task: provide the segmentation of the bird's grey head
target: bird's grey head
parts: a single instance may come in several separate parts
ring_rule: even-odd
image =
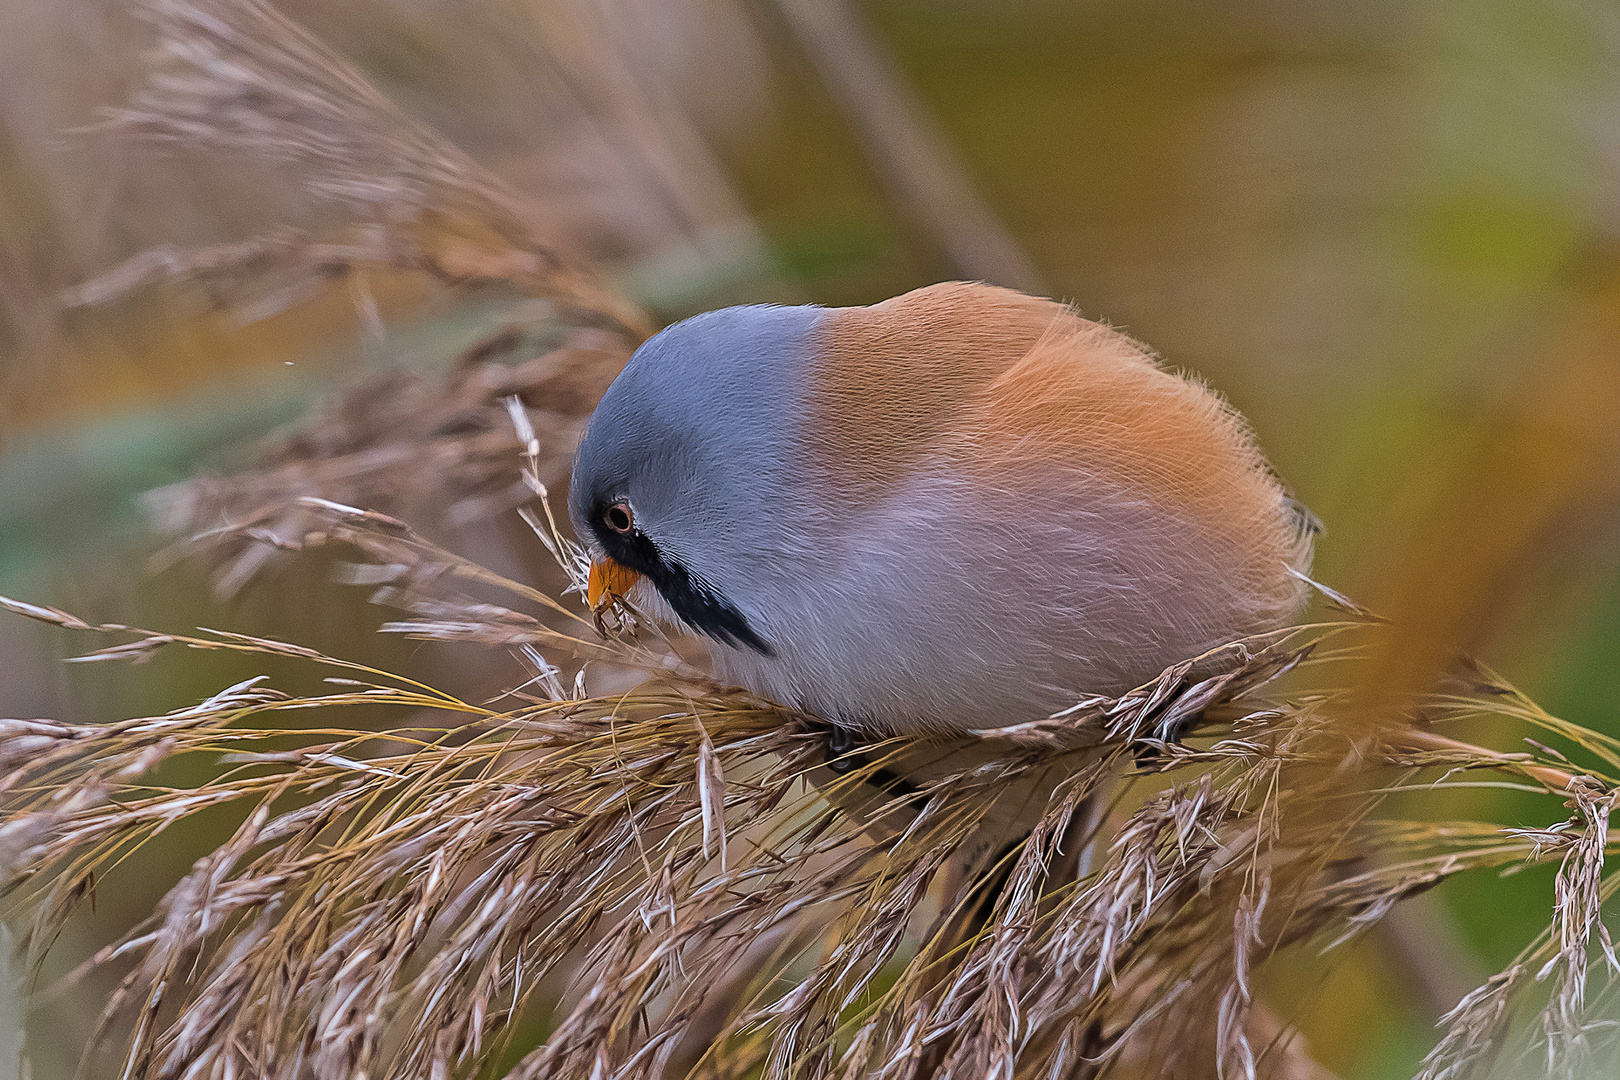
[[[803,378],[822,308],[746,306],[705,313],[668,328],[642,344],[606,392],[591,418],[573,464],[568,507],[578,536],[615,562],[646,577],[673,611],[692,628],[726,644],[771,653],[751,579],[763,571],[783,540],[780,508],[789,499]]]

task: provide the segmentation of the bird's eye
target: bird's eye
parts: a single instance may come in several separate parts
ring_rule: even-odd
[[[610,528],[619,533],[630,533],[634,527],[634,520],[633,513],[627,503],[619,502],[608,506],[603,515],[603,519]]]

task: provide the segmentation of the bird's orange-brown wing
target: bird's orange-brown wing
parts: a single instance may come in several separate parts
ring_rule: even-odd
[[[860,505],[877,500],[933,449],[939,439],[957,430],[986,387],[1020,362],[1051,329],[1075,318],[1065,305],[996,287],[956,282],[922,288],[875,305],[831,310],[823,321],[807,380],[811,390],[808,421],[814,463],[830,489]]]
[[[1240,417],[1202,383],[1164,369],[1143,346],[1110,327],[1083,319],[1069,306],[986,285],[952,283],[920,289],[877,305],[830,311],[812,370],[812,450],[826,490],[851,501],[851,511],[878,500],[922,466],[948,459],[951,467],[990,486],[1064,498],[1064,483],[1085,483],[1152,505],[1165,525],[1209,553],[1210,562],[1238,575],[1260,606],[1291,610],[1301,589],[1286,568],[1305,566],[1308,548],[1290,514],[1287,498]]]

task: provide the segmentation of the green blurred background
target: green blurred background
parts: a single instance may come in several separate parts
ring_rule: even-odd
[[[1327,525],[1316,575],[1406,626],[1414,671],[1458,646],[1478,654],[1558,714],[1620,735],[1620,12],[1607,0],[1002,0],[878,0],[853,6],[875,55],[1047,292],[1124,329],[1221,390],[1248,416],[1278,470]],[[63,311],[58,293],[153,245],[223,243],[309,213],[286,183],[235,162],[137,152],[70,132],[122,100],[139,69],[143,30],[115,3],[0,1],[0,591],[98,618],[174,630],[204,624],[288,638],[386,664],[459,665],[373,633],[383,614],[312,566],[285,565],[228,600],[215,599],[204,570],[184,564],[153,572],[139,493],[202,471],[230,472],[253,442],[354,380],[402,365],[429,374],[510,315],[510,302],[395,281],[378,293],[386,333],[369,333],[341,285],[272,317],[245,322],[186,289],[154,290],[100,309]],[[550,210],[568,238],[661,320],[740,300],[868,303],[931,281],[971,275],[860,132],[860,119],[783,1],[728,0],[293,0],[277,5],[339,51],[393,100]],[[1347,1078],[1406,1077],[1432,1042],[1435,1001],[1373,945],[1275,966],[1269,1000],[1299,1021],[1320,1061]],[[82,644],[35,625],[0,621],[0,715],[105,719],[184,705],[247,673],[218,660],[165,657],[141,668],[65,668],[58,660]],[[1452,881],[1414,916],[1453,982],[1496,971],[1547,921],[1551,874]],[[36,1077],[60,1076],[86,1030],[86,1001],[42,1005],[31,1034]],[[1547,804],[1481,791],[1446,812],[1546,825]],[[104,897],[86,938],[150,906],[169,871],[155,867],[149,893]],[[476,525],[449,537],[461,551],[502,560]]]

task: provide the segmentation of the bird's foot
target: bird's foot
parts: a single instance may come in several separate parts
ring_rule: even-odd
[[[1182,745],[1183,737],[1204,718],[1201,712],[1181,720],[1161,733],[1159,739],[1154,742],[1138,741],[1131,744],[1131,750],[1138,772],[1156,772],[1165,757],[1158,744]]]
[[[849,729],[836,724],[828,724],[826,739],[827,755],[826,764],[835,774],[844,775],[865,764],[865,757],[854,752],[857,744],[854,733]]]
[[[853,730],[834,723],[826,723],[826,753],[825,766],[836,775],[845,776],[859,769],[867,770],[862,779],[865,783],[878,788],[889,796],[911,797],[919,792],[918,787],[908,779],[891,769],[883,766],[871,769],[871,762],[865,754],[858,751],[860,743]]]
[[[1151,773],[1157,771],[1157,766],[1163,757],[1157,745],[1143,741],[1138,741],[1131,744],[1130,749],[1136,770],[1140,773]]]

